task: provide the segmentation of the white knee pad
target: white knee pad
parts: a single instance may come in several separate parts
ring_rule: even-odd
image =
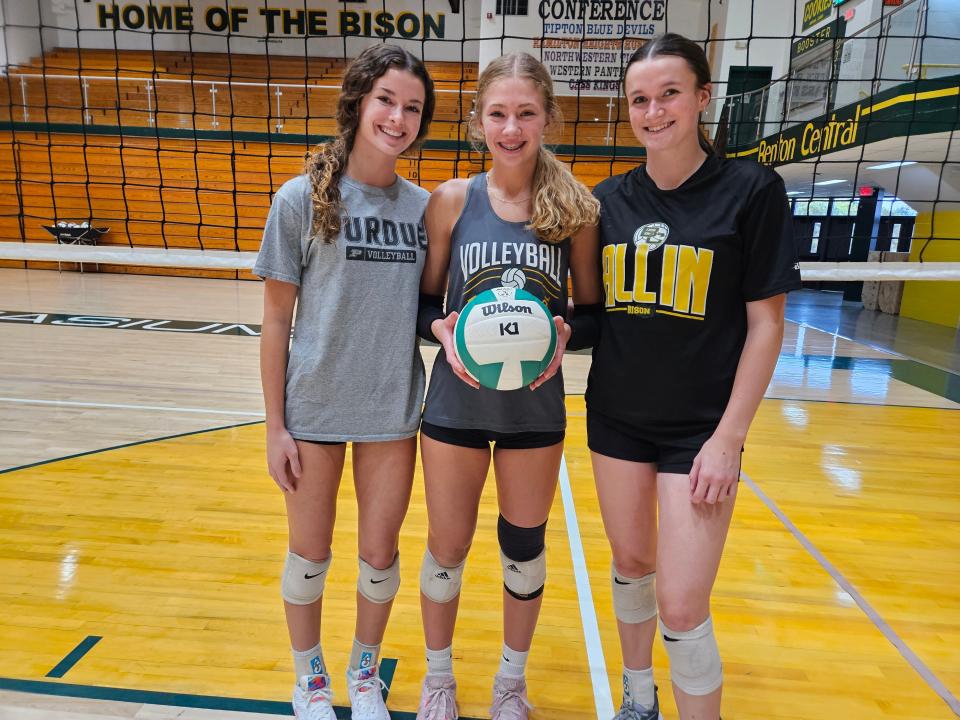
[[[655,590],[655,573],[651,573],[639,578],[633,578],[627,577],[617,572],[615,565],[611,562],[611,578],[613,605],[617,619],[624,623],[637,624],[649,620],[657,615],[657,606]]]
[[[660,621],[660,628],[663,635],[664,644],[670,659],[671,678],[674,684],[686,694],[697,696],[707,695],[719,688],[723,682],[722,666],[711,619],[709,616],[704,623],[689,631],[673,631]]]
[[[545,584],[547,567],[545,549],[537,557],[528,561],[516,561],[509,558],[501,551],[501,560],[503,571],[504,584],[508,592],[514,597],[521,600],[531,600],[541,595]]]
[[[437,603],[446,603],[454,599],[460,592],[465,561],[454,567],[445,567],[440,565],[428,550],[425,553],[422,564],[420,578],[420,590],[430,600]]]
[[[389,602],[396,596],[400,583],[400,567],[399,552],[393,562],[387,569],[376,569],[359,557],[358,590],[362,596],[373,603],[382,604]]]
[[[288,551],[283,573],[281,585],[281,592],[283,599],[292,604],[299,605],[308,605],[320,599],[324,590],[327,572],[331,561],[330,557],[321,562],[314,562]]]

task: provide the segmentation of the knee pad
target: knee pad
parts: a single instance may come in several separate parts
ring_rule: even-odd
[[[281,593],[284,600],[295,605],[306,605],[314,603],[321,598],[324,590],[327,572],[331,561],[330,557],[323,561],[319,562],[310,561],[288,550],[284,568],[281,585]]]
[[[545,540],[546,522],[536,527],[526,528],[515,526],[500,515],[498,519],[498,538],[501,550],[501,559],[505,588],[510,595],[519,600],[531,600],[540,596],[543,592],[546,576]]]
[[[711,619],[709,616],[704,623],[689,631],[673,631],[660,621],[660,627],[670,661],[671,679],[678,688],[688,695],[700,696],[708,694],[718,689],[723,681],[722,666]]]
[[[615,565],[611,562],[611,578],[613,605],[617,619],[626,624],[637,624],[649,620],[657,615],[657,605],[655,591],[655,573],[651,573],[639,578],[629,578],[617,572]]]
[[[447,567],[441,566],[427,548],[423,559],[420,577],[420,590],[430,600],[437,603],[446,603],[451,601],[460,593],[465,561],[454,567]]]
[[[392,563],[388,568],[382,569],[375,568],[359,557],[358,592],[369,601],[378,604],[383,604],[391,601],[397,594],[400,583],[400,567],[399,552]]]

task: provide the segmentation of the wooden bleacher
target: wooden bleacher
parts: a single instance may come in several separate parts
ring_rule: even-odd
[[[303,169],[304,144],[172,139],[126,134],[111,135],[32,132],[0,133],[0,240],[54,242],[42,226],[57,220],[89,220],[112,229],[100,242],[110,245],[257,251],[273,190]],[[0,82],[0,105],[7,120],[82,124],[88,111],[87,126],[148,127],[147,80],[193,78],[194,83],[159,83],[148,98],[159,127],[273,133],[276,122],[276,98],[260,87],[218,85],[215,113],[208,82],[221,81],[232,70],[235,83],[282,79],[302,81],[308,69],[311,89],[284,88],[281,103],[284,133],[330,134],[336,129],[331,116],[345,63],[337,58],[285,58],[164,52],[59,49],[12,71],[8,82]],[[400,160],[397,172],[431,190],[449,177],[465,177],[483,170],[479,154],[425,149],[420,157]],[[561,98],[566,123],[562,135],[550,137],[550,141],[581,146],[605,144],[607,109],[605,98]],[[441,93],[429,139],[462,139],[473,95],[466,93]],[[566,158],[577,176],[590,187],[611,174],[627,170],[636,161],[579,155]],[[428,63],[439,88],[474,90],[477,66],[457,63]],[[242,272],[109,267],[111,271],[219,277],[250,277]],[[84,111],[82,83],[78,78],[51,78],[51,74],[110,77],[104,81],[88,81],[88,108]],[[18,72],[46,76],[28,79],[28,105],[21,104]],[[619,124],[617,143],[633,146],[628,124]],[[48,263],[30,263],[30,267],[57,267]],[[0,266],[24,266],[8,260]],[[570,123],[578,117],[592,122]]]
[[[12,70],[8,85],[0,82],[0,106],[8,119],[19,121],[146,127],[152,126],[275,133],[279,121],[284,133],[327,134],[336,128],[332,117],[345,63],[343,59],[203,53],[59,49]],[[476,64],[429,61],[428,65],[439,92],[430,138],[448,140],[464,139],[464,125],[471,112],[476,81]],[[560,97],[565,125],[554,142],[584,146],[612,144],[606,119],[627,118],[626,106],[607,108],[608,98],[583,97]],[[628,123],[622,121],[611,126],[619,146],[634,144]],[[23,105],[19,86],[21,76],[26,76],[27,105]],[[88,78],[86,111],[82,75]],[[279,114],[277,108],[277,87],[281,90]]]

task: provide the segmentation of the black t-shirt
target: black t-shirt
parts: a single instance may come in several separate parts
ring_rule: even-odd
[[[782,179],[773,171],[752,161],[723,159],[711,155],[686,183],[671,191],[659,190],[643,166],[600,183],[593,192],[600,201],[601,267],[605,298],[600,340],[595,348],[586,395],[588,409],[639,429],[709,431],[719,422],[728,402],[746,335],[746,303],[767,298],[801,287],[792,229],[792,219]]]

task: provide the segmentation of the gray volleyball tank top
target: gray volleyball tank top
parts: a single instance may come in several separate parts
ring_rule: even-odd
[[[446,300],[447,311],[460,311],[473,297],[489,289],[504,286],[522,288],[544,301],[553,315],[566,316],[570,239],[554,244],[542,242],[520,222],[505,221],[494,212],[487,194],[486,173],[470,178],[463,210],[451,233],[451,249]],[[478,429],[496,432],[547,432],[563,430],[566,424],[563,385],[561,372],[535,391],[525,387],[511,391],[472,388],[455,376],[441,350],[433,366],[423,417],[424,421],[438,426],[462,429]]]

